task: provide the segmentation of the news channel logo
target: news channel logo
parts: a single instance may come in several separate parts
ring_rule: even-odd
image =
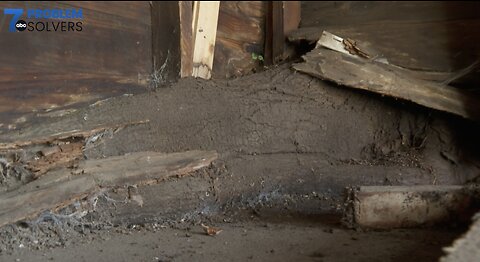
[[[3,13],[6,15],[12,15],[8,29],[9,32],[37,31],[38,32],[79,32],[83,30],[83,24],[81,20],[83,20],[83,12],[82,8],[76,9],[27,9],[27,10],[16,8],[6,8]],[[22,16],[26,13],[26,17],[23,21]]]

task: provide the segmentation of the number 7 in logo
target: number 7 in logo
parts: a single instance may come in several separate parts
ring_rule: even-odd
[[[17,31],[15,25],[18,20],[23,13],[23,9],[4,9],[4,14],[7,15],[13,15],[9,25],[9,32],[15,32]]]

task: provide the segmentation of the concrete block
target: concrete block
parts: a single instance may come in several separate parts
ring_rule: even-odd
[[[343,220],[353,227],[361,226],[360,227],[384,229],[421,226],[422,225],[430,225],[457,219],[467,213],[471,207],[473,199],[473,194],[463,186],[449,185],[444,186],[426,185],[424,186],[363,186],[356,188],[349,189],[347,204],[348,207]]]

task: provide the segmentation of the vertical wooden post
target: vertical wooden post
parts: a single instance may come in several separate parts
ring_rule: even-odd
[[[206,79],[210,79],[213,66],[213,62],[217,29],[220,1],[196,1],[194,5],[193,16],[195,20],[193,21],[194,25],[194,29],[193,34],[194,38],[193,59],[193,70],[192,75],[195,77],[200,77]]]
[[[181,64],[180,76],[183,77],[192,76],[193,66],[193,39],[194,39],[192,34],[193,30],[193,10],[192,1],[179,1],[180,25]]]
[[[273,31],[272,44],[272,53],[273,63],[278,63],[283,57],[285,41],[284,28],[284,24],[283,20],[284,16],[283,1],[272,1],[272,22],[273,28],[272,33]]]
[[[274,64],[280,61],[283,57],[285,40],[284,29],[284,24],[283,17],[284,19],[283,1],[268,1],[266,11],[267,9],[266,19],[265,52],[265,62],[269,65]]]

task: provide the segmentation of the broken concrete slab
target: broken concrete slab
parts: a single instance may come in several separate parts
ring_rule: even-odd
[[[470,216],[474,197],[473,193],[463,186],[451,185],[438,186],[432,185],[423,185],[421,186],[362,186],[357,188],[349,189],[347,202],[348,206],[344,219],[348,226],[357,227],[383,229],[410,227],[428,225],[455,220],[461,220]]]

